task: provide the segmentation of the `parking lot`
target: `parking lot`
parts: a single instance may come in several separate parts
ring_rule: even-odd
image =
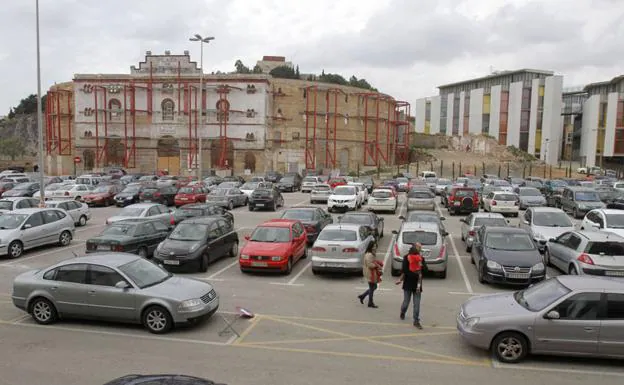
[[[393,241],[392,231],[400,227],[399,213],[385,215],[384,237],[379,245],[377,258],[386,262],[385,275],[376,296],[377,310],[359,304],[356,296],[366,288],[362,277],[316,276],[312,274],[309,258],[298,261],[290,275],[259,274],[245,275],[240,272],[237,259],[224,259],[210,266],[207,272],[187,275],[213,283],[221,296],[221,309],[210,321],[191,327],[180,328],[165,336],[153,336],[140,327],[79,321],[64,321],[52,326],[37,326],[29,316],[13,307],[10,299],[12,278],[22,272],[43,267],[77,255],[83,255],[86,240],[102,231],[106,219],[120,209],[110,207],[92,209],[93,217],[86,227],[77,228],[72,244],[65,248],[55,247],[31,250],[16,260],[0,259],[0,336],[4,349],[2,364],[7,368],[0,383],[17,384],[100,384],[114,377],[136,372],[177,372],[198,375],[229,384],[316,383],[320,380],[328,384],[394,382],[413,378],[425,383],[454,384],[460,378],[465,382],[504,381],[509,384],[524,384],[528,381],[546,384],[581,384],[598,377],[605,384],[620,384],[624,379],[624,369],[619,361],[533,357],[520,365],[504,365],[492,362],[488,354],[470,347],[461,341],[455,329],[455,318],[460,304],[471,296],[510,290],[506,287],[478,284],[477,275],[459,235],[460,217],[450,216],[443,210],[448,232],[449,267],[447,279],[427,278],[424,284],[421,313],[424,330],[416,330],[408,319],[399,321],[399,308],[403,293],[390,274],[389,260]],[[257,224],[277,216],[275,212],[250,212],[243,207],[235,209],[235,225],[242,244]],[[308,205],[307,193],[286,193],[285,208]],[[238,319],[236,311],[239,306],[256,313],[256,317],[250,320]],[[548,270],[550,276],[558,275],[558,271]],[[511,224],[516,226],[518,219],[510,218]]]

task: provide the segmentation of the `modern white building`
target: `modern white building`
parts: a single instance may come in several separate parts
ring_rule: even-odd
[[[560,158],[563,146],[562,99],[563,77],[548,71],[521,69],[522,70],[497,72],[487,76],[445,85],[439,87],[439,95],[417,100],[415,104],[415,126],[416,132],[431,134],[442,134],[452,136],[463,136],[471,134],[485,134],[496,138],[501,145],[514,146],[538,157],[549,164],[555,164]]]

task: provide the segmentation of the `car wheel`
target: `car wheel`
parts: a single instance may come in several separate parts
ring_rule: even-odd
[[[141,257],[143,258],[147,258],[148,257],[148,253],[146,248],[144,247],[140,247],[138,250],[137,254]]]
[[[545,248],[544,253],[544,265],[547,267],[551,265],[551,259],[550,254],[547,248],[546,250]]]
[[[233,210],[234,206],[232,201],[231,200],[228,204],[227,208],[230,210]]]
[[[486,268],[485,264],[481,263],[479,264],[478,273],[478,279],[479,283],[484,284],[486,283],[485,274],[486,274],[485,269]]]
[[[579,275],[579,273],[577,269],[574,265],[571,265],[568,270],[568,274],[571,275]]]
[[[307,245],[304,249],[304,251],[301,257],[301,259],[306,259],[308,255],[307,254],[307,249],[308,251]]]
[[[200,260],[199,271],[202,272],[202,273],[207,271],[208,269],[208,255],[205,253],[203,253]]]
[[[230,250],[229,256],[232,258],[237,257],[238,255],[238,242],[234,242]]]
[[[9,244],[8,249],[8,256],[13,259],[18,258],[23,254],[23,244],[19,241],[14,241]]]
[[[470,255],[470,261],[472,265],[475,265],[476,264],[474,258],[473,259],[472,255]]]
[[[293,265],[292,258],[291,256],[288,260],[286,269],[285,273],[286,275],[290,275],[292,271]]]
[[[72,237],[71,233],[68,231],[64,231],[60,234],[59,239],[59,245],[62,246],[67,246],[71,243]]]
[[[320,271],[317,269],[312,269],[313,276],[314,275],[320,275]]]
[[[250,211],[254,211],[254,206],[250,205],[248,207],[249,212]]]
[[[29,312],[34,320],[38,323],[44,325],[48,325],[53,323],[58,320],[58,314],[56,309],[54,305],[48,300],[42,297],[38,297],[31,301]]]
[[[573,217],[577,219],[581,218],[579,216],[579,214],[577,208],[574,208],[573,213]]]
[[[86,225],[87,221],[87,220],[86,216],[82,215],[83,216],[80,216],[78,223],[81,227]]]
[[[145,311],[142,318],[143,324],[148,331],[154,334],[163,334],[168,332],[173,326],[173,321],[171,316],[167,310],[160,306],[152,306]]]
[[[384,236],[384,229],[382,226],[382,229],[379,236],[381,238],[385,237]]]
[[[248,199],[246,198],[244,202],[243,206],[247,206],[248,204]]]
[[[466,246],[466,252],[471,252],[472,248],[471,246]],[[474,264],[474,261],[473,262]]]
[[[439,273],[438,276],[441,279],[446,279],[447,275],[447,269],[445,269],[445,270]]]
[[[514,332],[503,332],[494,338],[491,348],[493,355],[501,362],[511,364],[520,362],[525,358],[528,352],[528,343],[526,338],[521,334]]]

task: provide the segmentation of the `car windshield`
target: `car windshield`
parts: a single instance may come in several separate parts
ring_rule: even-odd
[[[552,180],[550,183],[552,187],[565,187],[569,184],[564,181],[560,180]]]
[[[517,303],[526,309],[533,312],[539,312],[559,299],[568,294],[571,290],[565,286],[556,278],[554,278],[543,281],[528,288],[514,293],[514,298]]]
[[[426,191],[418,190],[415,191],[413,190],[408,193],[408,198],[417,199],[433,199],[434,195],[430,192]]]
[[[538,196],[536,197],[542,196],[541,192],[538,190],[534,188],[523,188],[519,190],[519,195],[522,196]]]
[[[122,223],[118,224],[115,224],[107,228],[102,232],[101,236],[125,236],[132,235],[136,226],[133,224],[127,224]]]
[[[620,229],[624,228],[624,215],[622,214],[605,214],[606,218],[606,227],[609,228]]]
[[[62,184],[58,183],[53,183],[45,187],[45,191],[55,191],[59,189],[59,188],[63,186]]]
[[[612,241],[602,241],[600,242],[590,242],[587,248],[586,252],[589,254],[598,255],[615,256],[619,256],[624,255],[624,242]]]
[[[439,223],[440,219],[438,215],[436,214],[431,214],[415,212],[410,212],[406,218],[406,222],[418,222],[435,223]]]
[[[525,181],[521,178],[511,178],[511,183],[514,184],[520,184],[524,182]]]
[[[373,191],[371,195],[374,198],[388,198],[392,197],[392,195],[391,191],[387,190],[375,190],[377,191]]]
[[[240,189],[243,190],[254,190],[259,187],[259,182],[248,182],[244,184],[243,184]]]
[[[232,188],[236,186],[237,183],[235,182],[223,182],[217,186],[221,189],[223,189]]]
[[[330,191],[331,189],[331,187],[327,185],[316,185],[313,189],[316,191]]]
[[[179,213],[184,216],[190,216],[195,217],[204,215],[204,209],[198,207],[194,208],[184,207],[182,207],[175,212]]]
[[[340,223],[348,223],[357,224],[368,225],[373,224],[373,221],[371,216],[366,214],[344,214],[340,219]]]
[[[17,190],[25,190],[30,188],[32,184],[33,183],[28,182],[26,183],[21,183],[15,186],[14,189]]]
[[[257,228],[253,233],[250,238],[251,241],[260,242],[281,243],[285,243],[290,242],[290,228],[280,227],[261,226]]]
[[[227,189],[222,188],[218,188],[210,192],[210,195],[217,196],[226,196],[229,190]]]
[[[356,195],[356,191],[354,187],[343,186],[339,186],[334,189],[333,194],[334,195],[345,196]]]
[[[303,180],[303,182],[315,182],[313,183],[317,182],[317,177],[305,177]]]
[[[396,178],[396,183],[408,183],[409,181],[409,179],[408,178],[400,177],[398,178]]]
[[[491,249],[496,250],[519,251],[526,251],[535,249],[535,246],[528,234],[520,233],[514,233],[490,232],[486,237],[485,247]]]
[[[508,202],[511,201],[517,201],[517,196],[514,194],[502,194],[498,193],[500,194],[495,194],[493,199],[495,200]]]
[[[284,177],[279,181],[282,183],[294,183],[294,177]]]
[[[435,245],[437,242],[437,233],[429,231],[404,231],[402,235],[402,244],[412,244],[419,243],[423,245]]]
[[[475,218],[474,223],[474,227],[489,226],[500,227],[504,227],[508,224],[505,218],[500,218],[494,217],[490,218],[485,217],[481,218]]]
[[[116,216],[123,217],[139,217],[141,216],[145,209],[143,208],[130,207],[126,207],[117,214]]]
[[[283,216],[282,214],[281,218],[286,219],[293,219],[305,221],[310,221],[314,219],[314,210],[291,209],[287,209],[289,210],[284,211]]]
[[[573,224],[568,215],[563,212],[533,212],[533,225],[537,226],[550,227],[572,227]]]
[[[13,208],[13,201],[7,200],[4,200],[0,201],[0,210],[6,210],[11,211]]]
[[[155,187],[148,187],[143,190],[143,193],[152,194],[153,194],[159,191],[159,188]]]
[[[156,285],[165,281],[174,275],[168,272],[155,264],[143,258],[138,258],[133,261],[119,267],[119,270],[127,276],[141,289]]]
[[[183,187],[177,192],[180,194],[191,194],[195,193],[195,189],[192,187]]]
[[[455,192],[455,196],[458,197],[472,197],[474,193],[473,190],[456,190]]]
[[[346,242],[357,241],[357,232],[350,230],[328,229],[324,229],[319,235],[317,240],[327,241]]]
[[[91,192],[95,193],[108,193],[110,188],[109,186],[101,186],[99,187],[98,187]]]
[[[575,193],[575,200],[578,201],[585,202],[589,202],[600,201],[600,199],[597,193],[592,191],[580,191]]]
[[[438,179],[437,182],[438,185],[448,185],[452,184],[451,180],[447,179]]]
[[[539,182],[535,181],[526,181],[525,184],[525,186],[530,187],[541,188],[542,186],[543,185]]]
[[[426,177],[424,178],[427,183],[435,183],[437,182],[437,178],[435,177]]]
[[[496,186],[510,186],[509,182],[504,180],[494,180],[492,184]]]
[[[208,225],[204,224],[188,223],[179,223],[171,233],[168,238],[171,240],[184,241],[200,241],[206,239],[208,230]]]
[[[135,185],[131,185],[133,186],[128,186],[121,192],[128,193],[135,193],[140,191],[141,190],[141,186]]]
[[[21,225],[29,216],[25,214],[14,214],[8,213],[10,214],[5,214],[0,216],[0,230],[15,229]]]

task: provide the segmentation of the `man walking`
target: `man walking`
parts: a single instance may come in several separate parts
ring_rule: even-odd
[[[396,283],[397,285],[401,283],[404,294],[404,298],[400,311],[400,317],[403,321],[411,300],[413,303],[413,325],[419,329],[423,329],[420,320],[420,304],[422,289],[422,279],[423,267],[425,263],[424,259],[421,255],[421,244],[418,243],[412,246],[407,256],[403,259],[402,266],[402,273],[400,279]]]

